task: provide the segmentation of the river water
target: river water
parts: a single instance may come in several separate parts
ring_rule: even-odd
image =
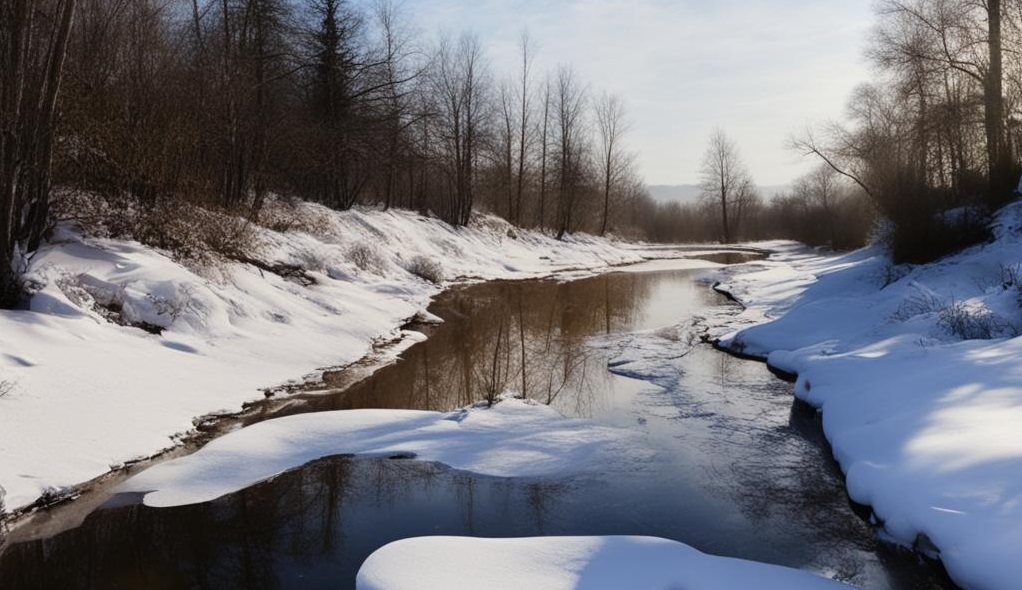
[[[644,432],[658,452],[656,464],[634,476],[607,473],[543,479],[483,477],[416,460],[328,458],[207,504],[161,510],[116,500],[92,512],[81,524],[57,533],[7,543],[0,555],[0,588],[236,588],[281,589],[352,588],[359,564],[374,550],[395,539],[435,534],[503,537],[543,535],[653,535],[683,541],[703,551],[808,569],[870,589],[953,588],[940,569],[909,553],[878,543],[869,525],[848,503],[839,471],[831,460],[815,411],[793,400],[790,385],[772,376],[763,365],[726,356],[699,341],[705,324],[734,310],[698,278],[701,271],[677,271],[619,272],[572,281],[494,282],[456,289],[441,295],[430,309],[445,323],[424,328],[431,338],[405,351],[403,359],[344,391],[299,395],[243,417],[243,423],[299,412],[368,408],[454,409],[510,389],[552,405],[565,414]]]

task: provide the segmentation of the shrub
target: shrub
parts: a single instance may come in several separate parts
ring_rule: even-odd
[[[884,175],[880,185],[879,209],[884,213],[893,225],[885,243],[895,263],[928,263],[990,239],[989,220],[989,210],[978,206],[965,206],[947,190],[931,187],[913,171],[895,167]]]
[[[964,340],[990,339],[1010,335],[1017,335],[1017,329],[1002,318],[986,308],[971,306],[963,302],[953,301],[940,311],[938,318],[938,325],[949,334]]]
[[[1000,271],[1001,277],[1001,287],[1005,290],[1012,290],[1015,294],[1017,303],[1022,307],[1022,264],[1003,266],[1002,264]]]
[[[347,256],[360,270],[377,274],[381,274],[386,268],[388,264],[378,249],[374,245],[360,242],[353,245],[347,250]]]
[[[282,233],[289,232],[302,232],[314,235],[323,235],[329,233],[329,221],[322,215],[317,215],[315,209],[305,204],[299,199],[277,197],[266,199],[255,220],[260,225],[270,230]]]
[[[405,267],[408,272],[425,280],[435,284],[441,283],[444,279],[442,266],[438,262],[431,258],[421,255],[417,255],[410,260]]]
[[[922,293],[907,297],[903,300],[898,309],[893,315],[893,319],[899,321],[906,321],[916,316],[941,312],[946,308],[945,304],[936,295],[929,293]]]
[[[205,264],[215,263],[218,259],[243,260],[252,257],[258,248],[255,230],[247,219],[229,212],[185,204],[173,204],[167,203],[151,210],[144,215],[141,231],[134,237],[145,244],[168,250],[180,259]]]
[[[180,200],[164,199],[144,204],[127,196],[108,196],[78,191],[60,191],[54,203],[53,221],[73,222],[90,236],[137,240],[145,245],[165,250],[181,261],[206,266],[224,260],[243,260],[252,257],[259,249],[256,229],[241,210],[227,210],[199,205]]]

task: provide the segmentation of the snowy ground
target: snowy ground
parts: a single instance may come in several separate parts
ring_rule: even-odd
[[[824,429],[847,479],[848,490],[854,501],[871,506],[883,537],[941,559],[955,582],[968,589],[995,590],[1017,588],[1022,575],[1022,406],[1022,222],[1022,202],[1002,210],[994,226],[996,241],[926,266],[892,266],[881,250],[873,248],[830,258],[792,247],[766,261],[721,270],[722,287],[748,307],[738,320],[751,327],[724,336],[722,343],[741,353],[764,356],[777,368],[798,374],[795,395],[822,410]]]
[[[597,425],[587,421],[566,419],[549,406],[508,398],[491,407],[479,406],[448,413],[406,410],[350,410],[304,414],[264,421],[221,437],[190,455],[159,464],[128,480],[117,491],[145,493],[144,503],[155,507],[178,506],[209,501],[250,486],[319,458],[348,454],[365,457],[405,457],[442,463],[451,467],[483,475],[506,477],[566,476],[591,470],[605,472],[614,468],[633,471],[654,455],[637,433]]]
[[[423,537],[399,541],[383,547],[370,556],[358,573],[357,590],[449,590],[455,588],[485,588],[489,590],[519,590],[524,588],[550,590],[616,590],[628,588],[711,590],[757,589],[762,590],[837,590],[850,587],[804,572],[781,567],[703,554],[681,543],[650,537],[551,537],[520,539],[485,539],[450,537]]]
[[[56,495],[129,461],[161,451],[192,429],[195,417],[239,410],[243,402],[261,398],[263,389],[358,360],[371,350],[375,340],[417,336],[396,328],[422,309],[441,288],[406,271],[417,255],[439,262],[447,284],[468,280],[527,278],[694,253],[657,247],[655,251],[580,234],[561,242],[534,232],[516,230],[496,218],[481,216],[468,228],[458,228],[405,211],[354,211],[339,213],[307,203],[304,214],[317,219],[316,234],[256,229],[262,266],[291,265],[316,282],[309,286],[244,263],[197,269],[181,265],[162,253],[133,242],[87,238],[65,226],[32,260],[30,279],[41,290],[32,298],[30,311],[0,311],[0,483],[8,512],[25,507],[44,495]],[[159,335],[109,321],[110,310],[119,310],[120,322],[164,329]]]

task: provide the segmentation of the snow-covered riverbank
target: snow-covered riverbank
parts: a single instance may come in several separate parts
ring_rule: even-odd
[[[134,242],[88,238],[65,227],[33,258],[29,278],[39,291],[30,301],[31,310],[0,311],[0,479],[8,512],[23,508],[45,495],[56,495],[131,460],[157,453],[191,430],[196,416],[239,410],[243,403],[263,397],[263,389],[361,359],[379,339],[416,338],[397,327],[426,307],[431,297],[448,285],[469,280],[530,278],[682,255],[679,250],[648,249],[584,235],[558,241],[536,232],[518,230],[495,218],[481,216],[468,228],[458,228],[406,211],[359,210],[341,213],[306,203],[302,214],[317,219],[315,234],[255,228],[259,265],[234,263],[199,269],[184,266],[162,253]],[[436,285],[406,270],[429,262],[438,264],[445,280]]]
[[[794,394],[822,411],[824,431],[846,476],[851,499],[872,507],[883,537],[941,559],[955,582],[969,589],[995,590],[1016,588],[1022,572],[1022,388],[1022,202],[1002,210],[993,226],[996,240],[932,264],[914,267],[892,266],[881,249],[871,248],[840,256],[822,256],[794,247],[765,261],[721,271],[721,287],[747,306],[737,321],[752,326],[724,336],[721,344],[741,353],[768,357],[769,364],[798,375]]]

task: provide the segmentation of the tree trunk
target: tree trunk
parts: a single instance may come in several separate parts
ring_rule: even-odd
[[[1001,0],[988,0],[988,29],[989,67],[986,78],[985,99],[985,128],[986,132],[990,197],[993,204],[998,204],[1010,191],[1012,187],[1010,156],[1007,152],[1005,144],[1004,118],[1003,79],[1001,28]]]
[[[56,5],[57,19],[48,40],[42,37],[36,44],[33,32],[33,14],[37,8],[32,0],[8,0],[0,10],[0,84],[0,307],[13,306],[20,295],[20,268],[14,267],[21,262],[15,258],[37,248],[42,240],[49,211],[50,174],[57,102],[68,41],[76,7],[76,0],[64,0]],[[31,53],[42,50],[45,45],[47,53],[40,72],[35,75],[29,70]],[[38,88],[26,88],[33,83]]]

